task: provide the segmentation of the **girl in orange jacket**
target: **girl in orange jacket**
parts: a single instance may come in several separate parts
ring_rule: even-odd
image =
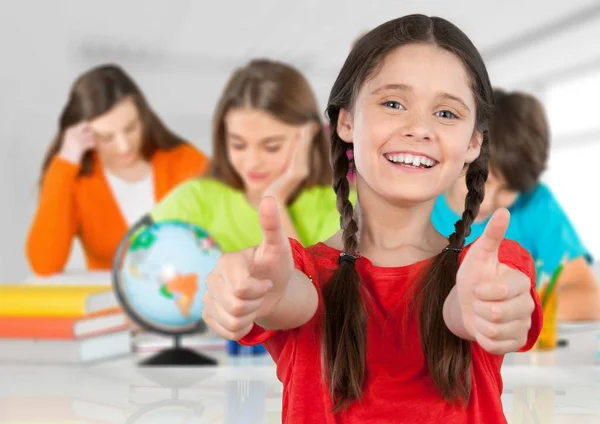
[[[27,239],[26,250],[30,264],[36,274],[47,275],[62,272],[70,254],[73,237],[79,237],[85,254],[88,270],[110,269],[114,253],[127,228],[150,209],[180,182],[203,173],[208,164],[206,156],[169,130],[151,109],[134,81],[119,66],[107,65],[90,70],[77,79],[72,87],[68,101],[60,117],[58,131],[43,162],[40,189],[39,205]]]

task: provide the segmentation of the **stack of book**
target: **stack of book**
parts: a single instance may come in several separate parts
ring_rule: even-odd
[[[24,284],[11,285],[0,284],[0,362],[45,364],[52,363],[70,363],[74,364],[94,362],[131,353],[131,339],[129,322],[110,286],[96,285]]]

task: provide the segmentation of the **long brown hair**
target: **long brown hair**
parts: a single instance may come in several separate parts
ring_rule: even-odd
[[[58,124],[58,131],[52,142],[44,158],[41,172],[42,178],[51,161],[61,149],[65,132],[68,128],[81,122],[91,120],[107,112],[120,102],[128,98],[132,99],[138,111],[142,125],[142,142],[141,153],[146,160],[150,159],[153,153],[159,148],[169,150],[186,142],[168,129],[150,107],[140,89],[129,75],[120,67],[108,64],[94,68],[81,75],[72,85],[67,103],[60,116]],[[82,158],[79,175],[89,175],[92,170],[92,152],[87,151]]]
[[[290,202],[305,188],[316,185],[330,185],[332,180],[332,170],[328,162],[329,142],[326,136],[315,96],[308,82],[300,72],[288,64],[264,59],[250,61],[246,66],[235,71],[226,85],[216,108],[213,118],[213,159],[208,174],[234,188],[240,190],[244,188],[243,182],[232,166],[227,155],[225,117],[231,109],[247,107],[265,112],[282,122],[292,125],[301,125],[313,122],[319,125],[319,129],[313,137],[309,175],[291,197]]]
[[[466,177],[468,192],[462,217],[455,225],[455,231],[449,238],[450,246],[461,250],[484,195],[484,185],[488,175],[487,156],[487,128],[493,97],[488,75],[482,59],[473,44],[463,32],[444,19],[419,15],[410,15],[384,23],[359,39],[343,66],[334,84],[328,101],[327,114],[331,122],[331,157],[334,175],[333,187],[337,195],[337,206],[342,218],[344,252],[352,254],[356,253],[358,225],[353,216],[353,207],[348,199],[349,187],[347,177],[350,160],[347,154],[347,145],[336,133],[340,109],[352,110],[355,98],[363,82],[375,72],[385,56],[398,47],[412,43],[434,44],[456,55],[464,64],[470,77],[477,108],[476,129],[484,133],[481,155],[468,166]],[[352,261],[343,261],[324,289],[323,367],[336,412],[361,397],[366,367],[366,339],[367,317],[359,276]],[[457,337],[446,328],[442,313],[442,305],[455,283],[459,262],[459,251],[446,249],[435,257],[417,292],[416,303],[419,307],[421,344],[431,376],[442,396],[449,401],[467,401],[470,395],[470,371],[471,359],[470,342]]]

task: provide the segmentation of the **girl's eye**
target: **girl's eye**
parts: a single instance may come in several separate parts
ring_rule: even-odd
[[[395,101],[387,101],[383,103],[384,106],[396,109],[404,109],[404,108],[399,102]]]
[[[276,146],[268,146],[265,148],[267,152],[273,153],[278,152],[281,148],[282,147],[278,145]]]
[[[230,145],[232,149],[236,150],[240,151],[238,150],[242,150],[246,147],[244,145],[240,144],[232,144]]]
[[[450,111],[446,110],[441,110],[443,111],[436,112],[436,116],[446,119],[456,119],[457,117],[457,115]]]

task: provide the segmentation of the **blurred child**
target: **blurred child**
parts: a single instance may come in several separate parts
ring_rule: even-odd
[[[336,208],[336,196],[331,187],[332,175],[328,152],[329,144],[322,125],[316,99],[310,86],[302,74],[288,64],[266,60],[254,60],[233,73],[220,98],[213,119],[213,159],[208,176],[191,180],[177,188],[152,211],[151,216],[156,221],[175,219],[195,224],[207,230],[225,252],[238,250],[258,244],[261,239],[257,208],[261,198],[267,195],[274,196],[280,208],[280,218],[287,234],[308,246],[326,239],[338,230],[340,223]]]
[[[562,261],[566,262],[557,282],[558,298],[558,318],[564,320],[600,320],[600,289],[591,267],[592,259],[563,210],[548,187],[540,182],[540,176],[546,168],[550,144],[550,131],[542,104],[533,96],[518,92],[509,93],[497,89],[494,93],[495,104],[490,125],[490,172],[485,187],[485,196],[467,241],[473,240],[482,234],[493,212],[499,208],[508,208],[511,213],[511,224],[507,231],[507,238],[517,241],[530,252],[536,262],[538,273],[537,280],[539,285],[550,278]],[[465,179],[463,176],[444,194],[438,198],[432,216],[433,223],[442,234],[448,235],[454,230],[454,222],[464,211],[464,202],[467,191]]]
[[[205,155],[170,131],[152,110],[135,82],[118,66],[106,65],[89,70],[78,78],[73,85],[66,105],[59,119],[58,132],[51,144],[42,166],[39,204],[27,240],[26,249],[30,264],[36,274],[43,275],[61,273],[69,257],[74,237],[79,237],[85,254],[88,268],[92,270],[110,270],[117,246],[129,227],[150,209],[174,187],[186,179],[203,173],[209,163]]]

